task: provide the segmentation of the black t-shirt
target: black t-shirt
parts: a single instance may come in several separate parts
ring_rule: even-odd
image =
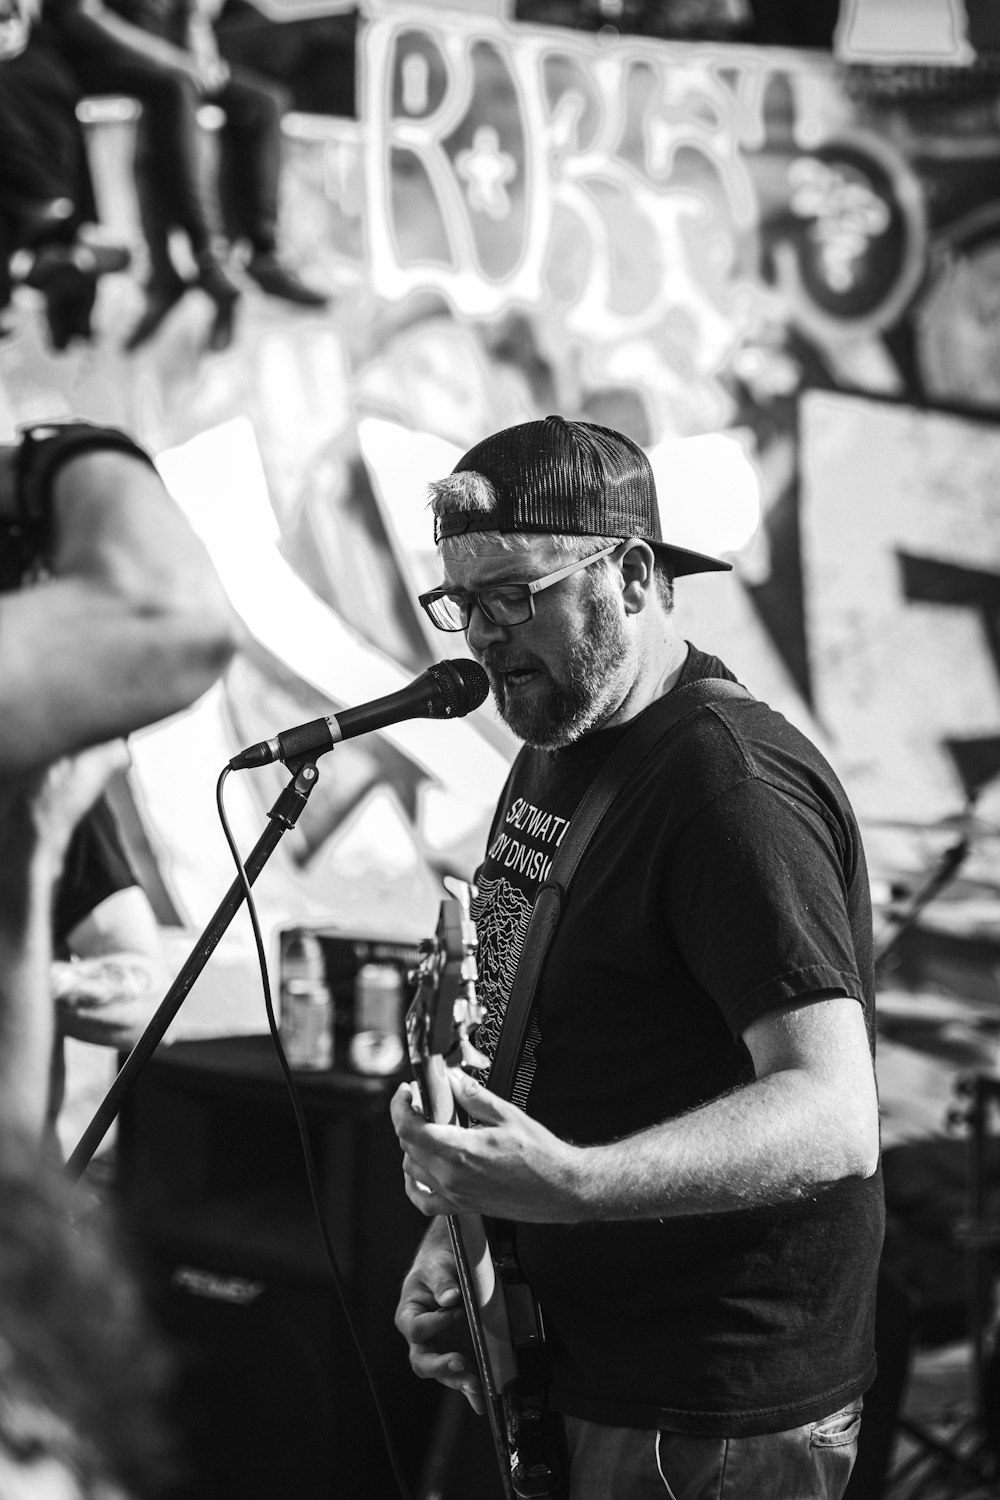
[[[580,866],[542,976],[520,1097],[530,1113],[561,1137],[584,1145],[610,1141],[667,1119],[753,1079],[752,1061],[740,1035],[749,1023],[775,1008],[833,992],[860,999],[874,1038],[871,914],[865,861],[856,822],[834,773],[819,752],[777,713],[756,700],[728,699],[690,715],[631,779],[597,832]],[[739,1435],[785,1429],[826,1415],[864,1390],[872,1380],[874,1289],[883,1224],[881,1179],[842,1181],[806,1200],[744,1211],[634,1223],[518,1226],[521,1264],[542,1305],[552,1366],[551,1400],[558,1410],[602,1423]],[[590,734],[563,750],[522,750],[494,818],[474,911],[479,939],[480,994],[488,1008],[479,1043],[492,1052],[534,897],[583,792],[627,730],[627,725]],[[681,680],[732,676],[719,660],[691,648]]]
[[[53,949],[55,958],[66,960],[73,955],[68,939],[76,926],[110,896],[139,884],[123,845],[112,809],[103,796],[89,810],[74,829],[54,895],[53,918]],[[62,1037],[57,1035],[54,1041],[50,1072],[47,1114],[51,1148],[59,1158],[54,1126],[65,1096],[65,1057]]]
[[[139,884],[123,846],[114,815],[106,799],[101,797],[78,824],[72,835],[55,893],[53,927],[57,957],[68,957],[66,939],[79,922],[111,895]]]

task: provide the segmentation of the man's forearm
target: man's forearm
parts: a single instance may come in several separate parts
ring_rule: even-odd
[[[846,1177],[871,1175],[877,1162],[877,1134],[846,1106],[841,1093],[821,1087],[807,1073],[792,1069],[765,1077],[678,1118],[609,1145],[579,1149],[572,1173],[567,1218],[585,1220],[646,1219],[732,1211],[808,1196],[824,1185]]]
[[[53,565],[56,576],[80,576],[99,582],[124,600],[134,598],[146,607],[164,610],[178,606],[191,589],[223,594],[205,549],[155,470],[143,461],[110,448],[83,453],[66,461],[56,474],[53,486],[55,545]]]
[[[449,1071],[454,1100],[478,1127],[429,1126],[415,1106],[410,1085],[402,1085],[393,1100],[390,1114],[404,1153],[404,1174],[409,1198],[426,1216],[467,1211],[529,1223],[631,1221],[725,1212],[809,1196],[827,1183],[873,1174],[878,1162],[879,1132],[877,1097],[862,1008],[843,997],[803,1008],[787,1020],[791,1040],[783,1039],[784,1019],[774,1015],[745,1035],[758,1075],[755,1080],[692,1110],[610,1143],[589,1145],[564,1140],[512,1103],[500,1099],[458,1068]],[[802,1058],[775,1055],[798,1051]]]
[[[85,745],[123,735],[187,706],[215,681],[235,649],[241,630],[205,549],[154,471],[138,460],[111,450],[83,454],[64,465],[54,481],[55,577],[45,584],[0,596],[0,699],[6,706],[0,721],[0,772],[29,770]]]

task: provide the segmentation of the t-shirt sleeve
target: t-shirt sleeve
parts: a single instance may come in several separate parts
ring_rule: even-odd
[[[819,810],[759,779],[747,778],[700,809],[682,830],[666,864],[663,911],[671,934],[695,982],[717,1002],[733,1035],[740,1036],[749,1024],[771,1010],[824,994],[845,994],[861,1000],[864,994],[852,938],[841,838]]]
[[[73,834],[57,889],[54,910],[54,935],[57,947],[62,947],[73,928],[110,895],[139,884],[122,842],[115,817],[106,799],[101,798],[79,824]]]

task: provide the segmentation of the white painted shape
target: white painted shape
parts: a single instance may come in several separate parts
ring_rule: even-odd
[[[232,603],[254,637],[305,680],[339,704],[352,707],[403,689],[412,678],[394,662],[367,643],[309,589],[277,551],[278,526],[268,498],[265,476],[250,423],[240,417],[159,456],[157,462],[166,483],[208,549]],[[462,797],[490,805],[506,774],[507,762],[472,726],[459,721],[410,720],[381,731],[427,774]],[[274,733],[288,726],[274,725]]]
[[[675,588],[675,622],[682,636],[702,650],[718,656],[749,690],[783,715],[831,759],[831,747],[823,731],[811,713],[760,620],[738,574],[713,574],[688,575],[677,580]]]
[[[415,432],[397,423],[374,417],[362,417],[356,425],[359,445],[388,509],[397,541],[408,552],[433,558],[435,553],[433,517],[427,499],[429,483],[451,473],[463,451],[459,446],[433,434]]]
[[[663,539],[719,558],[738,553],[752,540],[759,524],[761,512],[760,477],[748,450],[750,441],[735,433],[717,432],[666,440],[656,445],[648,454],[656,483]]]
[[[942,740],[1000,733],[1000,687],[979,616],[971,609],[907,601],[903,595],[897,551],[1000,574],[1000,517],[995,503],[1000,472],[1000,432],[981,422],[831,393],[811,392],[802,402],[803,485],[801,515],[809,640],[818,711],[831,730],[863,817],[914,817],[929,822],[960,810],[964,793]]]

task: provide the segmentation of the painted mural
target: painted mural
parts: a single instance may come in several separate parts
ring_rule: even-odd
[[[104,111],[89,126],[103,217],[135,244],[135,270],[103,282],[93,345],[52,355],[29,290],[18,293],[15,330],[0,347],[0,424],[72,412],[129,426],[159,455],[164,476],[206,541],[251,637],[226,680],[190,713],[135,737],[130,790],[162,912],[182,935],[204,924],[233,874],[214,816],[214,779],[235,750],[288,725],[390,692],[463,643],[429,630],[414,595],[437,580],[424,488],[485,432],[554,411],[623,428],[653,456],[667,536],[733,557],[734,576],[687,579],[677,591],[684,630],[817,739],[843,776],[863,819],[883,923],[959,836],[969,836],[960,871],[926,917],[964,935],[1000,931],[1000,657],[998,643],[1000,430],[1000,206],[996,85],[975,69],[844,67],[819,54],[593,34],[502,21],[464,8],[373,1],[358,14],[357,118],[297,114],[287,119],[282,231],[292,259],[333,297],[327,313],[281,310],[248,288],[231,348],[206,352],[210,306],[189,294],[149,345],[129,356],[120,347],[138,308],[143,251],[128,179],[134,122]],[[487,707],[458,724],[412,723],[341,746],[321,764],[320,788],[256,888],[269,930],[300,916],[358,930],[419,937],[432,925],[443,873],[470,873],[513,743]],[[194,994],[186,1025],[263,1030],[246,930],[235,930],[220,953],[203,1019]],[[283,780],[274,767],[230,779],[228,794],[239,841],[249,849]]]

